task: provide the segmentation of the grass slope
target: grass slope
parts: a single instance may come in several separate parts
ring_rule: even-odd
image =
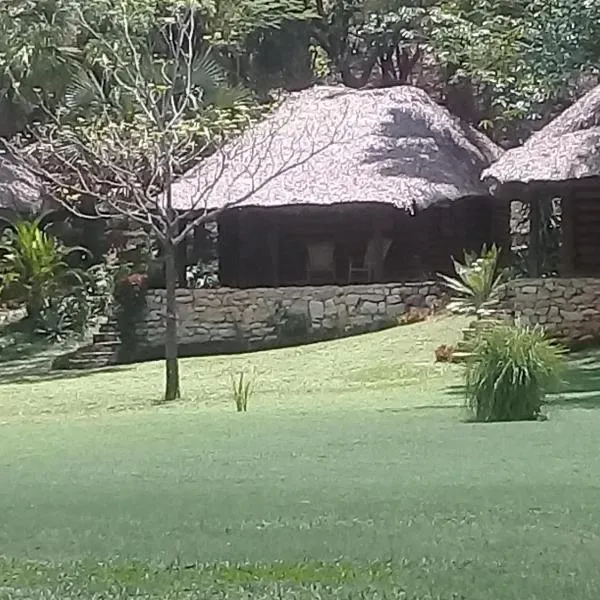
[[[453,343],[466,323],[463,319],[441,318],[427,323],[400,327],[373,334],[294,348],[240,355],[183,359],[181,363],[184,399],[183,405],[220,410],[233,408],[230,375],[243,370],[256,372],[256,393],[249,410],[270,413],[274,411],[352,410],[375,406],[401,408],[438,404],[456,404],[457,398],[447,393],[448,386],[458,381],[458,368],[434,363],[434,350],[441,343]],[[5,367],[12,374],[3,376],[0,368],[0,420],[20,417],[54,416],[138,409],[147,410],[152,402],[160,398],[163,387],[163,365],[159,362],[122,367],[95,373],[27,372],[20,377]]]
[[[596,564],[600,551],[600,461],[596,460],[600,411],[552,409],[549,422],[488,425],[464,424],[461,411],[430,408],[455,405],[461,398],[448,390],[458,382],[457,368],[432,364],[434,346],[454,340],[462,324],[450,318],[323,345],[243,356],[185,360],[186,401],[167,408],[150,405],[162,375],[161,366],[153,364],[77,378],[0,385],[2,425],[0,437],[0,598],[150,598],[154,599],[229,598],[361,598],[511,600],[597,599],[600,595]],[[254,366],[260,374],[260,386],[247,414],[236,414],[228,395],[228,371],[243,366]],[[592,369],[593,355],[576,366]]]

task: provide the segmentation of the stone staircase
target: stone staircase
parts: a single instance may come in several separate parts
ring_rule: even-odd
[[[59,370],[85,370],[96,369],[113,365],[117,363],[118,353],[121,343],[120,337],[116,323],[112,321],[108,321],[100,326],[99,331],[93,335],[92,342],[58,358],[53,363],[52,368]]]

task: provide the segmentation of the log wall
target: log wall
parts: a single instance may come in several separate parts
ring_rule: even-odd
[[[269,209],[250,208],[234,210],[222,216],[219,221],[220,280],[223,285],[242,288],[262,286],[301,285],[305,283],[306,241],[313,239],[330,239],[336,243],[336,280],[332,284],[346,285],[349,259],[362,257],[369,239],[378,231],[393,240],[387,257],[381,282],[422,280],[440,272],[452,272],[451,256],[461,257],[464,250],[479,250],[483,244],[495,243],[506,248],[510,247],[509,219],[510,215],[510,203],[484,198],[463,199],[444,206],[436,206],[413,215],[389,205],[341,205],[337,207],[316,207]]]

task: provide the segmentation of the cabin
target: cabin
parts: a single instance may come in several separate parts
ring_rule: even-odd
[[[561,238],[559,276],[564,277],[600,277],[600,85],[589,92],[546,126],[529,138],[524,145],[508,151],[496,162],[482,173],[482,181],[487,185],[493,195],[508,202],[519,201],[528,206],[530,215],[529,274],[533,277],[540,275],[540,265],[541,251],[538,234],[541,224],[543,203],[553,200],[560,202],[561,224]]]
[[[27,218],[36,216],[43,212],[47,202],[45,198],[42,184],[35,175],[25,169],[5,154],[0,154],[0,219],[14,219],[16,215]]]
[[[216,216],[220,285],[238,288],[364,283],[425,280],[438,272],[452,271],[451,256],[461,256],[464,250],[479,250],[483,244],[510,245],[508,203],[494,198],[480,178],[482,171],[501,157],[503,151],[488,138],[438,105],[423,90],[409,86],[360,90],[331,86],[318,86],[291,94],[266,118],[182,176],[172,187],[172,206],[188,219],[210,210]],[[180,265],[195,264],[204,233],[196,231],[181,249]]]

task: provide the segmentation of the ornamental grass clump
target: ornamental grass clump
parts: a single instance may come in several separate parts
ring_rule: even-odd
[[[542,418],[541,409],[547,394],[556,390],[559,384],[563,363],[563,349],[546,338],[541,327],[499,324],[482,329],[474,340],[466,368],[466,386],[467,406],[474,419],[481,422],[531,420]]]
[[[248,376],[243,370],[237,376],[233,374],[230,375],[232,387],[232,395],[236,406],[237,412],[247,412],[248,401],[253,394],[254,386],[254,379],[252,376]]]

